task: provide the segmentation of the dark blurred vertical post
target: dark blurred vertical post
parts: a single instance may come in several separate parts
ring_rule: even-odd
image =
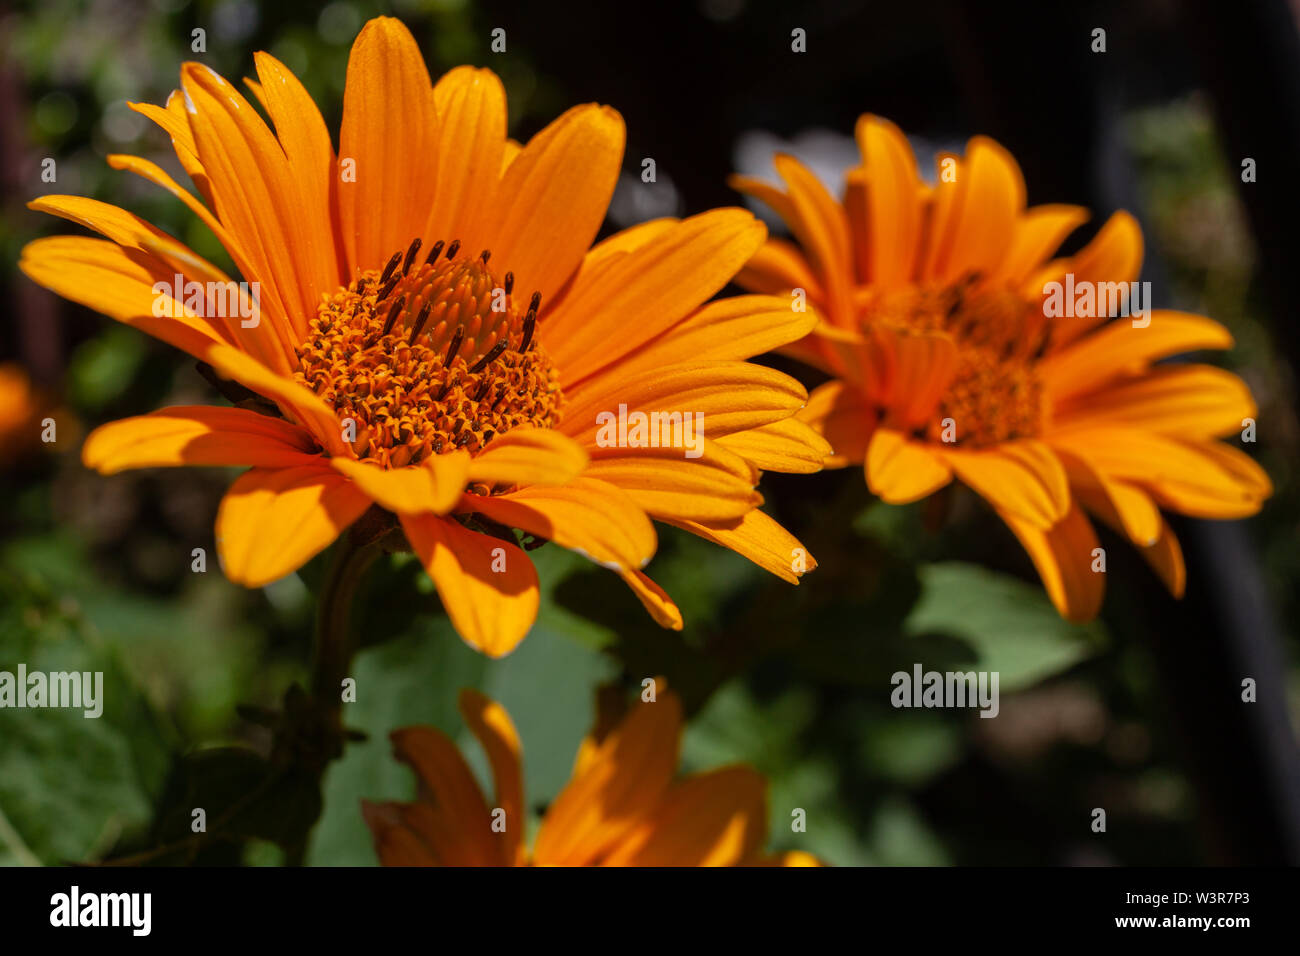
[[[21,62],[9,47],[15,38],[3,35],[0,39],[0,197],[0,214],[11,228],[25,216],[32,215],[24,208],[24,198],[35,194],[40,166],[29,154],[31,148],[24,125],[28,116]],[[12,346],[37,383],[48,386],[56,383],[63,366],[61,324],[57,299],[13,271],[13,287],[7,290],[17,340]],[[11,15],[8,3],[0,2],[0,22]],[[52,186],[43,191],[58,192]],[[0,341],[6,349],[12,344]]]
[[[1297,216],[1300,211],[1300,176],[1296,176],[1300,153],[1300,36],[1295,15],[1286,0],[1242,0],[1230,4],[1208,0],[1189,0],[1181,8],[1183,28],[1198,59],[1205,87],[1211,95],[1233,174],[1256,237],[1264,287],[1272,305],[1274,337],[1294,369],[1300,369],[1300,322],[1296,321],[1295,276],[1300,243]],[[1239,163],[1249,156],[1257,161],[1256,182],[1242,183]]]

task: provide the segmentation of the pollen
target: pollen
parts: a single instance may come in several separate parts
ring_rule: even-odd
[[[869,300],[862,312],[862,322],[915,331],[940,331],[949,334],[958,348],[955,376],[942,397],[928,434],[933,441],[941,440],[943,420],[950,418],[956,424],[957,444],[973,448],[1038,435],[1043,430],[1046,403],[1035,363],[1043,347],[1046,331],[1040,312],[1014,291],[973,274],[946,286],[910,288]]]
[[[489,266],[490,252],[469,253],[457,242],[435,242],[421,262],[418,238],[404,251],[396,252],[382,269],[365,271],[346,288],[324,297],[297,351],[299,365],[294,377],[334,408],[358,457],[394,469],[461,448],[476,454],[498,436],[523,425],[553,427],[559,420],[563,399],[555,368],[537,338],[538,292],[521,304],[514,296],[514,277],[510,271],[499,277]]]

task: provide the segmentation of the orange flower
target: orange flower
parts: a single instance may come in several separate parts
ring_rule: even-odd
[[[0,363],[0,465],[11,464],[37,443],[40,432],[39,413],[44,404],[34,390],[26,371],[15,362]]]
[[[110,165],[136,173],[173,193],[214,231],[248,284],[240,289],[212,264],[131,213],[90,199],[49,195],[30,205],[102,232],[108,241],[74,237],[45,238],[26,247],[21,268],[38,283],[179,347],[264,399],[229,407],[176,407],[103,426],[87,439],[82,459],[101,472],[182,464],[251,466],[222,501],[216,531],[226,573],[235,582],[258,587],[296,570],[375,504],[396,516],[463,638],[494,657],[509,652],[529,630],[538,608],[537,574],[511,529],[571,548],[617,571],[662,624],[680,628],[680,612],[641,569],[657,548],[651,518],[671,522],[735,550],[789,580],[796,540],[759,510],[758,468],[816,471],[827,449],[823,440],[792,417],[808,397],[798,382],[743,360],[806,334],[812,323],[779,300],[751,295],[700,306],[724,285],[766,237],[762,225],[741,209],[648,223],[589,247],[600,226],[621,164],[625,132],[620,114],[598,104],[574,107],[522,146],[507,138],[504,88],[492,72],[462,66],[432,85],[415,41],[399,21],[381,17],[366,24],[350,52],[338,155],[319,112],[298,80],[277,59],[259,52],[254,90],[275,131],[236,89],[204,65],[187,63],[167,107],[132,105],[167,132],[203,203],[145,158],[110,155]],[[702,414],[707,432],[688,456],[681,447],[628,447],[601,440],[600,415],[627,412]]]
[[[1240,450],[1215,440],[1239,430],[1257,409],[1242,380],[1213,366],[1153,364],[1173,354],[1232,346],[1228,331],[1208,318],[1165,310],[1117,318],[1117,308],[1096,308],[1138,277],[1143,251],[1140,228],[1128,213],[1117,212],[1080,253],[1048,261],[1066,236],[1089,217],[1085,209],[1061,204],[1026,208],[1024,179],[1014,159],[994,141],[975,136],[963,157],[940,155],[938,186],[922,182],[910,144],[892,123],[865,114],[855,130],[864,163],[849,171],[842,205],[793,157],[776,157],[786,191],[740,176],[732,182],[778,211],[802,246],[770,239],[737,279],[749,289],[786,294],[801,288],[824,320],[811,335],[785,350],[826,372],[835,379],[815,390],[801,418],[815,425],[835,448],[827,466],[863,463],[870,490],[887,502],[902,504],[926,497],[958,478],[987,500],[1025,546],[1060,614],[1080,621],[1095,616],[1102,600],[1104,575],[1094,572],[1098,543],[1085,511],[1127,536],[1177,597],[1183,592],[1185,571],[1180,547],[1159,509],[1200,517],[1230,519],[1254,514],[1272,491],[1268,476]]]
[[[578,750],[572,779],[545,812],[530,856],[523,843],[525,810],[519,737],[505,708],[472,690],[463,690],[458,698],[461,715],[486,752],[495,782],[494,806],[483,796],[467,763],[448,736],[430,727],[407,727],[391,734],[396,756],[416,770],[421,792],[416,803],[362,803],[380,861],[385,866],[498,866],[502,865],[637,866],[820,865],[816,859],[801,851],[766,857],[762,852],[767,827],[766,782],[756,771],[739,765],[675,780],[682,723],[681,701],[658,680],[655,701],[637,703],[621,721],[601,720]]]

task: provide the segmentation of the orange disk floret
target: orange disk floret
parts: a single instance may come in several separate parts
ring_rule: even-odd
[[[359,457],[387,467],[400,467],[462,447],[475,454],[498,435],[524,424],[549,428],[558,423],[562,397],[554,367],[535,337],[539,295],[535,292],[522,316],[513,301],[513,276],[508,271],[499,283],[489,268],[490,252],[472,258],[460,254],[459,242],[435,243],[423,265],[415,265],[421,242],[417,238],[405,253],[396,252],[382,272],[370,269],[348,287],[323,300],[297,352],[299,367],[294,376],[333,407],[343,422],[356,424],[352,444]]]
[[[971,275],[955,283],[937,287],[914,286],[864,300],[861,321],[864,330],[876,326],[912,332],[942,332],[951,338],[958,352],[953,378],[943,393],[930,437],[938,441],[944,419],[963,423],[957,445],[979,447],[1037,435],[1042,431],[1045,405],[1042,384],[1034,366],[1045,340],[1045,327],[1034,310],[1012,292],[979,282],[979,276]]]

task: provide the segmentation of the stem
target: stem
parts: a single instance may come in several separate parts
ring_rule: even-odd
[[[321,593],[316,626],[315,658],[312,675],[312,690],[323,713],[328,716],[332,727],[337,728],[339,724],[342,682],[348,675],[354,648],[351,633],[352,602],[359,584],[366,570],[383,551],[384,533],[368,525],[364,517],[337,544]]]

